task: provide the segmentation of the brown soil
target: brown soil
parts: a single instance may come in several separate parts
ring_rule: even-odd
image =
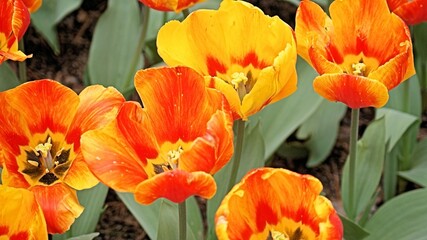
[[[27,60],[29,80],[48,78],[59,81],[78,92],[83,89],[83,78],[88,57],[88,53],[95,25],[99,17],[106,8],[106,0],[84,0],[83,5],[60,22],[58,29],[61,52],[57,57],[46,42],[32,26],[28,29],[25,38],[26,53],[34,53],[34,58]],[[340,173],[348,152],[349,120],[349,112],[341,122],[340,131],[335,147],[326,161],[318,167],[312,168],[306,168],[304,159],[283,159],[276,157],[271,166],[287,168],[302,173],[312,174],[321,180],[324,185],[324,192],[327,197],[331,198],[338,207],[340,202]],[[149,239],[142,228],[113,191],[109,191],[106,203],[107,207],[101,218],[96,230],[101,234],[97,239]],[[254,4],[260,6],[268,15],[277,15],[293,27],[295,16],[296,7],[284,1],[270,0],[249,0]],[[361,133],[373,117],[374,109],[362,109]],[[424,135],[427,131],[427,118],[425,115],[422,123]],[[15,68],[17,63],[11,63]]]

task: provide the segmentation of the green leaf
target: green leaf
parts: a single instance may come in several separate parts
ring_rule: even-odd
[[[31,21],[33,25],[43,36],[47,41],[53,50],[55,54],[59,54],[60,50],[58,38],[56,29],[56,25],[67,15],[78,8],[81,4],[83,0],[43,0],[43,4],[35,13],[31,14]]]
[[[299,57],[297,64],[298,80],[298,90],[289,97],[270,105],[258,113],[250,117],[250,121],[260,121],[261,131],[265,141],[267,143],[264,160],[268,159],[285,140],[293,132],[314,113],[315,110],[320,106],[322,99],[318,94],[313,91],[312,81],[317,75],[310,65],[300,58]]]
[[[357,215],[366,209],[377,188],[380,181],[383,167],[385,152],[385,119],[381,118],[372,122],[365,131],[364,136],[358,141],[357,146],[356,166],[355,177],[355,188],[353,198],[354,208],[350,209],[349,202],[349,157],[344,165],[341,189],[344,208],[350,219],[355,219]]]
[[[366,240],[389,239],[409,240],[420,239],[424,239],[427,234],[426,221],[427,223],[427,205],[425,202],[427,198],[427,189],[420,189],[407,192],[392,199],[381,206],[366,225],[365,228],[369,231],[370,235]]]
[[[85,208],[82,214],[76,220],[68,231],[62,234],[57,234],[53,235],[53,239],[56,240],[68,239],[70,237],[80,236],[94,232],[98,223],[100,217],[104,209],[105,200],[108,192],[108,187],[101,183],[92,188],[80,191],[77,192],[78,198],[81,205]],[[81,239],[87,239],[86,237]]]
[[[427,138],[425,138],[417,144],[412,158],[413,160],[413,165],[410,170],[399,172],[399,176],[403,177],[408,180],[418,184],[427,188]]]
[[[401,149],[408,148],[405,143],[405,141],[413,141],[416,139],[410,139],[406,136],[412,132],[407,129],[413,128],[418,119],[416,116],[389,108],[382,108],[377,110],[376,115],[376,119],[383,117],[385,118],[387,151],[384,166],[383,187],[384,193],[384,200],[387,201],[393,197],[396,194],[397,176],[399,162],[403,152]]]
[[[303,145],[307,147],[310,152],[307,166],[312,167],[316,166],[323,162],[332,150],[335,144],[339,128],[339,123],[346,111],[347,107],[340,103],[334,103],[324,99],[312,115],[301,126],[296,133],[297,139],[306,140]]]
[[[377,110],[375,119],[378,119],[384,117],[385,119],[386,137],[386,141],[388,141],[388,148],[387,150],[389,153],[398,141],[411,125],[417,122],[418,117],[407,113],[388,108],[381,108]]]
[[[88,85],[99,84],[106,86],[115,86],[123,95],[130,94],[133,89],[133,77],[137,70],[142,67],[142,53],[137,53],[137,48],[141,29],[140,28],[141,18],[137,1],[109,0],[107,9],[99,19],[95,29],[89,53],[88,66],[88,82],[84,83]],[[136,66],[132,66],[132,62],[135,54],[140,54],[140,62]]]
[[[349,219],[341,215],[339,216],[343,225],[344,231],[344,239],[349,240],[361,240],[368,236],[369,234],[367,231],[356,223]]]
[[[92,233],[78,236],[67,239],[69,240],[91,240],[98,236],[100,234],[97,232],[93,233]]]
[[[178,226],[177,218],[178,214],[177,205],[164,199],[159,199],[151,204],[149,205],[143,205],[136,202],[132,193],[128,193],[116,192],[121,200],[123,201],[126,206],[139,223],[150,238],[151,239],[174,239],[172,238],[162,238],[157,235],[159,230],[159,221],[166,216],[176,210],[176,217],[170,220],[175,222],[177,228]],[[194,197],[191,197],[186,200],[187,208],[187,226],[189,239],[201,239],[199,238],[203,233],[202,217],[197,202]],[[165,223],[166,225],[172,223]],[[167,231],[173,231],[171,229]],[[162,228],[164,230],[163,225]]]
[[[243,150],[240,164],[237,176],[237,181],[239,181],[246,173],[252,169],[264,166],[264,162],[263,160],[265,148],[264,141],[262,136],[260,132],[260,126],[257,122],[253,122],[246,126]],[[215,175],[215,179],[217,186],[217,191],[214,197],[207,202],[207,210],[208,232],[208,239],[216,239],[216,236],[214,232],[214,217],[217,209],[222,201],[224,197],[227,193],[227,188],[231,171],[232,159],[228,164]]]
[[[150,238],[151,239],[157,239],[157,234],[159,214],[160,207],[161,205],[161,201],[156,201],[149,205],[142,205],[138,203],[134,200],[134,195],[131,193],[116,192],[119,197],[124,203],[128,209],[136,219]]]
[[[0,91],[4,91],[15,87],[19,85],[21,83],[20,82],[15,73],[10,67],[10,65],[6,62],[2,64],[0,64]]]

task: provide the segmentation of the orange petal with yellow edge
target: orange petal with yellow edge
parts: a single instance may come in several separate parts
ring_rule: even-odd
[[[79,98],[76,93],[67,87],[53,80],[37,80],[25,83],[15,88],[5,92],[6,96],[5,97],[11,107],[20,111],[20,116],[27,124],[31,134],[42,133],[49,129],[53,132],[66,133],[75,115],[79,102]]]
[[[12,240],[41,239],[48,239],[48,234],[46,224],[42,210],[36,200],[33,193],[27,189],[7,187],[7,186],[0,185],[0,206],[2,206],[0,210],[0,239],[8,239]]]
[[[207,124],[207,131],[205,135],[198,138],[192,143],[191,148],[183,153],[179,162],[179,168],[188,172],[203,171],[207,173],[214,174],[227,164],[233,154],[233,131],[232,129],[233,121],[230,115],[225,112],[218,110],[212,117]]]
[[[83,157],[83,154],[79,151],[68,170],[64,178],[63,177],[63,182],[65,183],[74,189],[79,190],[87,189],[93,187],[100,182],[98,180],[90,170],[89,167]]]
[[[147,158],[153,158],[157,157],[157,146],[154,141],[151,126],[147,124],[147,117],[140,105],[134,102],[125,102],[117,115],[117,119],[113,121],[103,128],[89,131],[82,135],[81,142],[81,149],[84,157],[91,170],[100,181],[117,190],[122,191],[134,192],[138,184],[148,178],[143,168],[147,163]]]
[[[216,89],[222,93],[223,93],[230,105],[230,108],[232,112],[234,121],[235,120],[239,119],[243,119],[246,120],[247,119],[242,112],[241,107],[241,102],[238,95],[237,91],[233,88],[234,87],[223,80],[217,77],[206,76],[205,79],[206,85],[207,87]]]
[[[38,10],[42,4],[42,0],[22,0],[25,4],[30,12],[32,13]]]
[[[81,134],[89,130],[95,129],[104,126],[115,118],[120,107],[125,100],[121,93],[112,87],[106,88],[99,85],[94,85],[85,88],[79,95],[80,102],[76,113],[67,135],[66,139],[68,143],[73,143],[75,151],[79,150]]]
[[[135,196],[136,201],[142,204],[149,204],[160,198],[165,198],[176,203],[181,203],[189,197],[195,195],[208,199],[212,198],[216,191],[216,184],[214,179],[211,175],[204,172],[188,172],[177,169],[168,171],[159,174],[141,183],[136,189]]]
[[[204,0],[140,0],[140,2],[141,2],[147,6],[156,10],[163,11],[172,11],[179,12],[184,9],[188,8],[195,4],[199,2],[202,2]]]
[[[64,184],[59,183],[54,185],[46,186],[34,186],[30,188],[42,209],[46,220],[48,232],[51,234],[62,233],[68,230],[75,220],[82,213],[84,208],[79,204],[75,190],[70,188]]]
[[[302,175],[284,169],[264,168],[259,168],[248,173],[225,197],[215,215],[216,232],[219,239],[268,239],[269,235],[286,237],[290,239],[342,239],[343,229],[337,214],[330,201],[320,195],[322,186],[319,180],[309,175]]]
[[[146,112],[150,119],[157,141],[160,145],[167,141],[174,143],[180,139],[185,142],[190,142],[199,136],[203,135],[206,130],[206,125],[212,115],[217,109],[221,109],[223,102],[223,97],[218,91],[208,91],[204,82],[204,77],[199,74],[190,68],[186,67],[165,68],[161,68],[147,69],[138,71],[135,77],[135,86],[142,100]]]
[[[387,87],[382,83],[374,79],[358,76],[346,74],[325,74],[315,78],[313,85],[315,91],[320,95],[330,101],[336,101],[341,102],[352,108],[374,107],[378,108],[384,106],[387,102],[389,97]]]

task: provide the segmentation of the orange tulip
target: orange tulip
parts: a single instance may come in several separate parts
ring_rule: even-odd
[[[179,12],[190,7],[199,2],[205,1],[203,0],[138,0],[141,2],[145,5],[156,10],[163,11],[172,11]]]
[[[151,69],[138,71],[135,77],[135,86],[142,100],[144,108],[135,102],[126,102],[120,110],[116,119],[105,127],[100,129],[87,132],[82,137],[82,150],[92,172],[105,184],[116,190],[134,193],[137,201],[143,204],[149,204],[159,198],[166,198],[178,204],[193,194],[206,198],[210,198],[216,193],[216,184],[211,174],[215,173],[229,161],[233,152],[233,146],[232,119],[228,104],[224,96],[217,91],[204,86],[203,77],[190,68],[184,67]]]
[[[298,53],[317,70],[320,76],[316,77],[313,83],[314,90],[328,100],[342,102],[352,108],[358,108],[371,106],[379,108],[385,105],[389,98],[388,92],[415,73],[413,61],[412,48],[410,33],[405,23],[394,14],[390,13],[385,0],[342,0],[333,2],[330,6],[331,19],[325,13],[318,5],[310,1],[302,1],[297,11],[296,22],[296,33],[298,45]],[[386,28],[388,33],[383,33]]]
[[[92,86],[85,89],[78,95],[70,89],[52,80],[37,80],[20,85],[13,89],[0,93],[0,103],[2,110],[0,117],[0,148],[3,152],[3,161],[2,181],[4,185],[28,189],[34,193],[36,199],[43,211],[46,220],[49,233],[62,233],[66,231],[83,210],[77,199],[76,190],[93,187],[98,181],[89,170],[83,158],[80,148],[80,136],[86,131],[100,127],[113,119],[124,100],[121,94],[113,88],[105,88],[101,86]]]
[[[388,5],[391,11],[403,19],[407,24],[412,25],[427,21],[427,0],[387,0]]]
[[[14,188],[0,185],[0,239],[21,240],[25,240],[38,239],[36,240],[48,239],[46,224],[42,211],[35,198],[34,194],[30,190]]]
[[[27,7],[22,0],[4,0],[0,6],[0,64],[9,59],[16,61],[23,61],[28,58],[33,56],[31,55],[26,55],[21,51],[18,50],[18,41],[22,38],[28,27],[30,22],[30,15],[29,11]]]
[[[278,101],[292,94],[297,89],[296,63],[297,53],[293,30],[285,23],[276,16],[272,17],[267,16],[258,8],[244,1],[224,0],[218,10],[198,10],[190,14],[183,22],[173,21],[166,23],[159,31],[157,42],[159,54],[167,64],[172,66],[183,65],[191,67],[203,75],[208,86],[219,90],[225,95],[230,104],[234,114],[234,118],[246,120],[249,116],[255,114],[267,105]]]
[[[322,185],[318,179],[308,175],[303,175],[283,169],[271,168],[259,168],[248,173],[226,196],[218,209],[215,217],[216,231],[219,240],[244,239],[290,239],[341,240],[343,235],[343,228],[340,220],[330,201],[321,195]]]

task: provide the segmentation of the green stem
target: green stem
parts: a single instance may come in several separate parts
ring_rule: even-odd
[[[243,147],[244,138],[245,126],[245,121],[244,121],[240,119],[235,121],[236,127],[237,128],[236,139],[234,155],[232,166],[231,174],[228,185],[227,190],[228,192],[235,184],[236,180],[241,158]]]
[[[18,63],[19,79],[21,83],[25,83],[27,80],[27,75],[26,62],[24,61],[22,61]],[[18,43],[18,48],[23,52],[25,52],[25,49],[23,37]]]
[[[182,11],[182,12],[184,16],[184,19],[187,18],[187,17],[190,13],[189,9],[187,8]]]
[[[350,125],[351,130],[350,134],[349,165],[349,208],[352,213],[356,212],[354,208],[355,208],[354,202],[355,190],[355,184],[356,166],[356,162],[357,144],[358,136],[359,118],[360,110],[361,109],[357,108],[351,110],[351,127]],[[355,216],[350,216],[354,221]]]
[[[145,42],[148,29],[150,9],[149,7],[143,6],[142,9],[142,16],[143,20],[142,21],[142,25],[139,36],[138,43],[136,50],[133,56],[132,61],[130,66],[131,68],[128,75],[127,79],[133,79],[133,75],[135,74],[135,70],[138,64],[142,52],[145,47]],[[129,81],[130,84],[133,84],[133,81]]]
[[[187,231],[186,226],[187,228],[186,211],[186,203],[184,200],[183,202],[178,204],[179,216],[179,240],[186,240],[187,236]]]

